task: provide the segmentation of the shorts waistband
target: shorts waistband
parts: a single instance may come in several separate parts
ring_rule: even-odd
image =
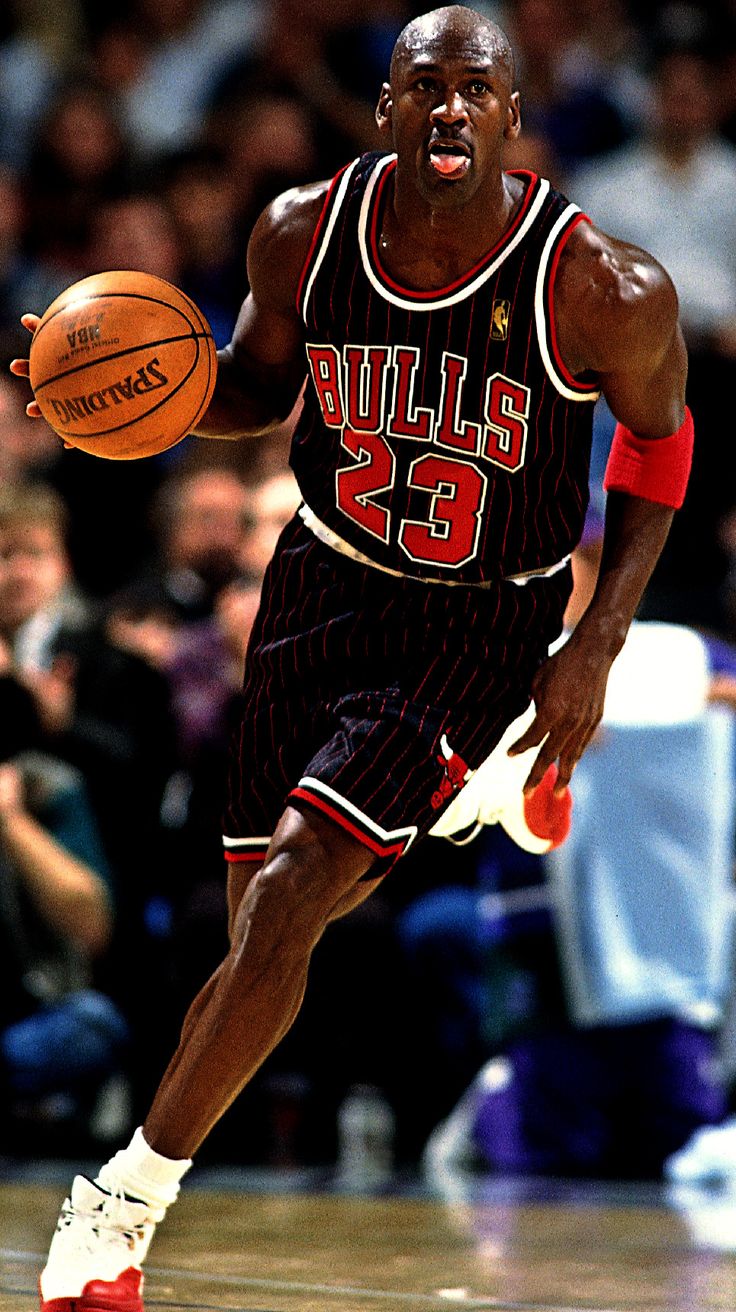
[[[550,577],[564,568],[570,562],[570,554],[551,566],[535,569],[527,572],[506,576],[500,580],[466,581],[443,578],[410,575],[379,563],[364,554],[340,537],[337,533],[322,522],[306,504],[302,503],[298,512],[306,527],[322,542],[344,556],[394,577],[430,584],[439,584],[449,587],[469,587],[485,589],[493,588],[499,582],[510,582],[522,587],[532,579]]]

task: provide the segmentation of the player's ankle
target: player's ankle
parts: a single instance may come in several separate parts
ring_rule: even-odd
[[[170,1159],[156,1152],[147,1144],[140,1126],[135,1132],[128,1146],[114,1155],[100,1170],[95,1182],[105,1189],[115,1191],[122,1188],[128,1198],[143,1202],[149,1207],[153,1221],[158,1221],[162,1219],[167,1209],[177,1199],[182,1179],[192,1164],[190,1159]]]

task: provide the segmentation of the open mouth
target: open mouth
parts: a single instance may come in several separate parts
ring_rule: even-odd
[[[450,179],[455,179],[464,175],[470,167],[471,161],[468,149],[463,143],[436,140],[430,143],[429,152],[429,158],[431,166],[440,176]]]

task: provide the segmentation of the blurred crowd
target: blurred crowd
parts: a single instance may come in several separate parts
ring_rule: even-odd
[[[223,761],[263,571],[281,529],[299,504],[287,457],[294,416],[270,438],[236,444],[190,440],[154,459],[118,464],[65,449],[45,424],[26,419],[24,385],[0,372],[0,704],[0,928],[4,982],[0,1016],[0,1151],[71,1152],[123,1138],[146,1108],[191,996],[220,959],[227,938],[219,820]],[[245,256],[249,230],[266,201],[289,186],[329,175],[361,151],[380,148],[372,111],[398,31],[426,6],[390,0],[69,0],[6,0],[0,8],[0,358],[28,354],[20,313],[41,312],[69,283],[104,268],[135,268],[166,278],[192,296],[225,346],[247,288]],[[689,398],[698,438],[691,488],[643,606],[642,616],[706,633],[724,698],[732,697],[736,633],[736,447],[731,447],[729,402],[736,380],[736,10],[733,0],[513,0],[475,5],[506,27],[517,54],[525,131],[509,150],[507,166],[542,171],[605,230],[654,252],[675,278],[691,360]],[[468,893],[487,899],[544,881],[543,865],[491,835],[467,850],[429,839],[356,914],[331,927],[316,955],[306,1006],[294,1028],[204,1150],[232,1162],[334,1161],[356,1100],[409,1162],[481,1067],[517,1035],[571,1024],[563,970],[548,912],[508,935],[479,916],[468,938]],[[723,1116],[732,1095],[729,1079],[712,1077],[709,1096],[672,1116],[642,1169],[654,1173],[697,1124]],[[649,1016],[621,1014],[618,1054],[640,1052],[681,1016],[656,1005]],[[597,417],[591,505],[596,513],[612,418],[601,404]],[[727,999],[696,1022],[714,1042],[686,1060],[714,1065]],[[556,1169],[613,1169],[570,1148],[535,1160]],[[719,891],[730,918],[730,861]]]

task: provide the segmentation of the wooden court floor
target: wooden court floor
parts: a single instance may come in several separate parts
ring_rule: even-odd
[[[149,1255],[146,1289],[147,1307],[220,1312],[437,1312],[452,1307],[521,1312],[729,1312],[736,1310],[736,1199],[712,1198],[685,1211],[667,1204],[658,1191],[624,1187],[593,1197],[572,1187],[525,1189],[496,1180],[490,1189],[476,1188],[474,1200],[450,1201],[418,1196],[378,1197],[301,1192],[291,1189],[251,1192],[250,1188],[188,1187],[157,1235]],[[0,1307],[7,1312],[25,1312],[36,1307],[36,1281],[65,1185],[5,1180],[0,1172]]]

